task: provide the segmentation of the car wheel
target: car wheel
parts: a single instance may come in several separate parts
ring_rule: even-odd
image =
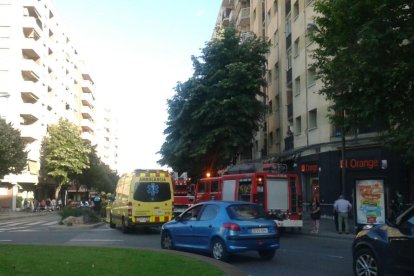
[[[128,225],[127,225],[124,216],[122,219],[121,229],[122,227],[122,232],[124,233],[128,233],[129,231]]]
[[[214,259],[222,261],[226,261],[228,259],[229,255],[229,254],[226,249],[225,245],[222,240],[221,240],[217,238],[213,240],[211,246],[211,254]]]
[[[110,215],[110,219],[109,224],[110,228],[116,228],[116,224],[114,223],[113,223],[112,219],[112,215]]]
[[[259,250],[258,252],[260,257],[264,260],[270,260],[275,256],[276,250]]]
[[[357,251],[355,254],[353,262],[353,266],[354,274],[358,276],[369,275],[375,276],[379,276],[383,275],[383,272],[381,266],[376,257],[370,249],[366,248]]]
[[[170,232],[166,231],[163,231],[161,237],[161,248],[164,249],[174,249],[173,243]]]

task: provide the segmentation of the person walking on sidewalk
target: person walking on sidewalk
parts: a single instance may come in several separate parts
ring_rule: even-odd
[[[311,218],[313,222],[313,228],[311,232],[316,234],[319,233],[320,217],[321,213],[320,208],[320,204],[318,198],[315,196],[314,196],[312,201],[311,210]]]
[[[335,201],[334,206],[335,211],[338,213],[338,234],[342,234],[344,230],[346,234],[349,234],[349,228],[348,215],[351,210],[352,206],[350,202],[349,201],[345,199],[343,195],[340,195],[338,200]],[[345,226],[345,229],[342,227]]]

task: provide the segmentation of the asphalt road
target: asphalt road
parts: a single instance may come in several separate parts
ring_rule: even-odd
[[[281,247],[277,252],[275,258],[270,261],[262,261],[255,252],[239,254],[232,257],[228,263],[252,276],[281,275],[297,276],[304,275],[332,275],[339,276],[352,275],[351,239],[337,239],[330,237],[313,236],[296,233],[285,233],[281,239]],[[55,213],[43,217],[19,218],[5,221],[0,219],[0,243],[48,244],[95,246],[104,246],[127,247],[154,249],[160,249],[160,238],[158,229],[140,230],[124,235],[119,229],[111,229],[106,223],[95,228],[82,228],[57,225],[58,217]]]

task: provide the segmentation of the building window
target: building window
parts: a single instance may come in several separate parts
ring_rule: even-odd
[[[287,61],[286,70],[290,70],[292,67],[292,50],[290,47],[288,50],[287,48],[286,57]]]
[[[276,95],[275,98],[275,111],[278,111],[279,109],[280,100],[279,99],[279,95]]]
[[[279,35],[278,31],[275,31],[274,36],[274,44],[276,48],[278,47],[279,43]]]
[[[273,104],[271,99],[268,104],[269,115],[270,114],[273,112]]]
[[[309,127],[310,129],[317,128],[317,109],[314,109],[309,111]]]
[[[270,132],[269,135],[269,142],[271,146],[272,144],[273,146],[274,142],[273,132]]]
[[[300,85],[300,77],[298,77],[295,79],[294,86],[295,96],[299,95],[300,93],[301,88]]]
[[[295,122],[295,134],[297,135],[301,134],[301,116],[297,116],[299,117],[296,117]]]
[[[299,1],[296,1],[294,4],[293,15],[295,16],[293,17],[295,21],[299,15]]]
[[[272,70],[269,70],[267,76],[268,74],[267,79],[268,84],[269,86],[272,82]]]
[[[275,142],[278,143],[280,142],[280,137],[281,139],[280,132],[280,128],[277,128],[275,134]]]
[[[299,36],[294,42],[294,46],[293,50],[294,54],[293,52],[295,59],[298,55],[299,57],[300,45],[300,41]]]
[[[311,68],[312,69],[308,69],[308,73],[307,82],[308,80],[307,86],[309,87],[315,85],[316,79],[316,74],[315,69]]]

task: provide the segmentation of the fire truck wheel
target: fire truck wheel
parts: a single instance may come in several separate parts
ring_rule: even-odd
[[[161,248],[164,249],[174,249],[173,242],[171,236],[171,234],[167,231],[163,231],[161,237]]]
[[[116,226],[115,222],[114,224],[112,220],[112,215],[110,215],[110,219],[109,224],[110,228],[115,228]]]
[[[222,261],[225,261],[229,258],[229,254],[226,249],[225,245],[221,239],[215,238],[217,239],[213,239],[211,246],[211,253],[214,259]]]
[[[271,260],[274,256],[276,252],[276,250],[262,250],[258,251],[260,257],[264,260]]]
[[[129,231],[129,229],[124,217],[123,216],[122,221],[121,228],[123,233],[128,233]]]

